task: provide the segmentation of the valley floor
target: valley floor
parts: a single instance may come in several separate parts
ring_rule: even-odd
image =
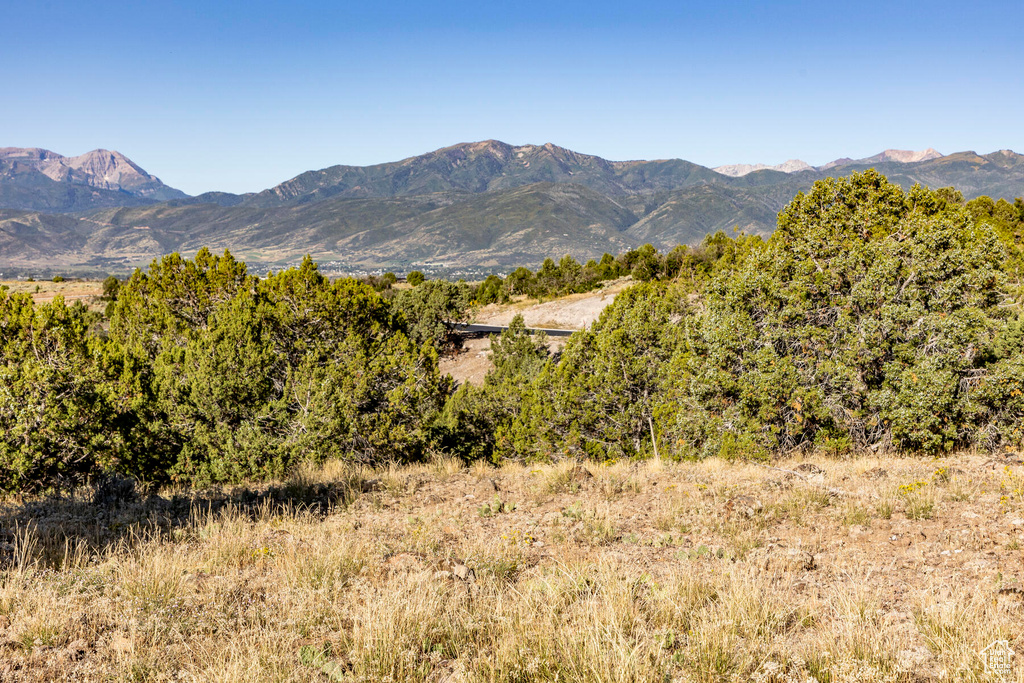
[[[57,296],[63,297],[68,306],[76,301],[80,301],[85,305],[93,310],[103,310],[105,305],[101,298],[103,294],[102,282],[93,280],[75,280],[56,283],[49,281],[30,282],[23,280],[0,280],[0,287],[7,287],[10,293],[29,293],[37,305],[49,303]]]
[[[887,681],[988,680],[982,650],[999,640],[1024,653],[1024,469],[1018,455],[964,454],[938,460],[893,457],[841,460],[817,458],[763,465],[722,462],[463,466],[454,462],[373,470],[333,463],[275,486],[160,495],[117,502],[116,488],[98,505],[86,491],[70,499],[9,501],[0,505],[0,680],[337,681]],[[1024,656],[1017,654],[1011,680],[1024,681]]]

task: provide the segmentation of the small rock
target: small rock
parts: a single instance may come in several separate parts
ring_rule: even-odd
[[[468,583],[470,582],[474,582],[476,578],[474,570],[463,564],[459,563],[452,566],[452,575],[459,579]]]
[[[110,639],[109,648],[117,652],[127,652],[133,649],[133,642],[126,637],[120,634],[116,634]]]
[[[762,503],[749,496],[741,495],[728,500],[725,506],[726,513],[729,515],[736,515],[745,518],[750,518],[763,509]]]
[[[1010,524],[1016,526],[1020,526],[1024,525],[1024,519],[1020,518],[1015,518],[1010,521]]]
[[[786,569],[793,571],[806,570],[811,570],[815,568],[815,561],[813,556],[808,552],[796,548],[787,550],[785,558],[785,563]]]
[[[593,474],[586,468],[581,465],[577,464],[568,470],[567,474],[570,481],[580,483],[592,478],[593,478]]]
[[[412,553],[404,552],[390,557],[386,562],[387,567],[392,571],[416,572],[424,570],[424,565],[421,559]]]

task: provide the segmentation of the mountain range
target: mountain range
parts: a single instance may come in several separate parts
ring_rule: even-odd
[[[209,193],[192,197],[167,186],[118,153],[101,150],[70,158],[39,149],[0,148],[0,268],[126,270],[170,251],[193,252],[201,246],[226,249],[255,264],[287,264],[308,253],[341,269],[406,269],[426,263],[457,269],[474,268],[503,270],[570,253],[581,260],[617,252],[649,242],[660,248],[695,242],[718,229],[766,233],[774,229],[777,212],[799,191],[821,178],[873,167],[902,185],[957,186],[968,198],[983,194],[1011,199],[1024,194],[1024,156],[1007,150],[981,155],[969,151],[943,156],[931,149],[920,152],[890,150],[866,159],[840,159],[818,168],[794,160],[778,167],[739,165],[712,169],[683,160],[611,161],[548,144],[515,146],[492,140],[456,145],[399,161],[369,166],[336,166],[307,172],[269,189],[251,194]]]
[[[773,170],[788,173],[794,173],[802,171],[827,171],[833,168],[852,165],[867,166],[891,162],[911,163],[939,158],[944,156],[932,148],[921,151],[899,150],[889,149],[870,157],[859,159],[841,158],[817,167],[811,165],[799,159],[792,159],[777,165],[755,164],[739,164],[718,166],[712,169],[719,173],[733,177],[737,177],[761,170]]]
[[[0,148],[0,207],[16,208],[47,212],[72,212],[112,206],[130,206],[186,197],[185,193],[169,187],[118,152],[100,149],[72,157],[66,157],[44,149],[32,148]]]

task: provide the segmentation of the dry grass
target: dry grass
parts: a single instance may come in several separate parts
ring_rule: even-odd
[[[82,301],[85,305],[94,310],[102,310],[104,305],[101,299],[103,293],[102,282],[89,280],[73,280],[57,283],[47,280],[35,282],[29,282],[22,280],[2,280],[0,286],[6,286],[11,293],[27,293],[31,294],[36,304],[50,303],[57,295],[62,296],[69,305],[75,301]]]
[[[752,465],[721,462],[587,465],[464,467],[455,461],[371,470],[336,463],[303,471],[276,486],[192,493],[170,492],[109,508],[93,505],[86,490],[72,499],[8,501],[0,510],[0,680],[339,681],[873,681],[988,680],[979,652],[994,640],[1007,639],[1017,651],[1024,649],[1024,486],[1022,465],[965,453],[941,462],[913,459],[790,462],[779,467],[800,469],[802,477]]]

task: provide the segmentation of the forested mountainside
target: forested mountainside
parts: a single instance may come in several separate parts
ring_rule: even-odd
[[[932,150],[902,153],[891,150],[862,160],[841,159],[818,168],[797,164],[730,175],[683,160],[611,161],[548,144],[513,146],[495,140],[457,145],[396,162],[364,167],[338,166],[307,172],[264,192],[242,195],[215,193],[156,201],[165,190],[132,191],[72,183],[63,198],[49,199],[41,211],[31,183],[0,181],[0,245],[0,266],[129,268],[171,251],[194,252],[200,247],[227,248],[252,263],[277,263],[300,259],[304,254],[361,268],[406,268],[427,262],[457,267],[481,266],[499,269],[536,264],[549,255],[570,253],[584,260],[650,243],[663,250],[681,243],[694,244],[715,231],[736,228],[755,234],[768,234],[776,228],[776,213],[797,193],[823,177],[846,175],[872,166],[906,190],[918,182],[933,188],[955,186],[969,199],[982,195],[1010,199],[1024,194],[1024,156],[1006,150],[984,155],[968,152],[939,156]],[[88,186],[93,207],[83,212],[77,193]],[[36,170],[33,182],[63,184]]]

